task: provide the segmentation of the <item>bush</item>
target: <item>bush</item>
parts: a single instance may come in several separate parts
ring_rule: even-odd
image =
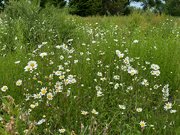
[[[56,41],[62,42],[66,39],[72,36],[75,26],[70,19],[67,18],[67,13],[62,9],[55,8],[54,6],[48,6],[45,8],[41,8],[38,0],[33,1],[30,3],[27,1],[21,0],[23,1],[12,1],[7,5],[6,6],[5,11],[5,15],[3,18],[3,22],[7,22],[3,24],[5,28],[3,33],[2,34],[2,43],[7,46],[8,50],[14,51],[14,45],[17,44],[22,46],[26,45],[26,51],[29,51],[31,47],[35,47],[39,44],[46,41],[47,42],[51,42],[52,44],[56,44]]]

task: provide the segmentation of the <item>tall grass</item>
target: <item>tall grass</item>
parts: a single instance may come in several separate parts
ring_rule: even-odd
[[[178,19],[163,15],[157,15],[150,13],[135,13],[129,16],[99,17],[101,16],[83,18],[76,16],[65,15],[58,9],[52,7],[39,10],[37,5],[38,13],[30,19],[22,13],[21,18],[11,16],[17,9],[11,13],[6,12],[6,16],[2,18],[2,22],[0,27],[2,30],[0,34],[2,41],[0,44],[2,57],[0,57],[1,64],[0,71],[0,89],[7,85],[8,89],[0,92],[1,97],[9,95],[13,98],[15,103],[20,105],[22,109],[17,109],[14,114],[19,115],[12,115],[7,110],[11,108],[6,99],[2,98],[4,108],[1,112],[1,127],[0,132],[13,133],[6,129],[8,124],[14,122],[10,117],[17,118],[16,129],[12,129],[20,134],[53,134],[55,135],[60,133],[59,129],[65,129],[64,134],[150,134],[179,134],[179,75],[180,71],[179,66],[179,34],[180,24]],[[29,61],[36,61],[38,67],[28,71],[24,71]],[[160,68],[160,75],[151,75],[151,71],[153,71],[152,64],[157,64]],[[125,57],[119,58],[117,49],[124,54]],[[172,108],[164,109],[168,102],[172,104]],[[142,83],[145,78],[150,85],[145,86]],[[135,74],[130,73],[130,68],[139,72]],[[144,121],[147,126],[141,127],[140,122]],[[22,80],[20,87],[16,84],[18,80]],[[70,75],[75,79],[75,83],[71,82]],[[51,93],[53,95],[52,99],[46,96]],[[142,108],[142,112],[138,112],[136,108]],[[43,96],[42,89],[46,90],[46,94]],[[65,83],[69,76],[69,84]],[[166,88],[169,92],[161,92]],[[176,113],[171,113],[171,110],[176,110]],[[44,51],[47,55],[41,56]],[[57,75],[59,70],[62,75]],[[36,97],[41,93],[41,98]],[[129,63],[123,62],[127,59]],[[26,2],[26,6],[31,6]],[[59,68],[60,64],[64,68]],[[31,11],[30,7],[27,14]],[[97,111],[92,112],[93,108]],[[21,119],[18,118],[20,113]],[[119,78],[115,78],[118,74]],[[57,86],[58,84],[62,87]]]

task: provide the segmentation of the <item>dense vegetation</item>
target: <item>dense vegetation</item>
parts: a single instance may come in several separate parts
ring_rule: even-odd
[[[57,9],[52,5],[49,7],[41,8],[36,1],[30,3],[25,1],[20,2],[14,2],[6,8],[4,12],[0,17],[0,60],[1,64],[0,69],[0,95],[1,99],[0,122],[0,134],[7,135],[39,134],[56,135],[61,133],[74,135],[101,134],[120,134],[124,135],[131,134],[167,134],[169,135],[180,134],[179,112],[180,96],[179,78],[180,76],[179,60],[180,42],[179,34],[180,28],[180,19],[162,14],[155,14],[148,10],[142,13],[135,11],[128,16],[103,16],[82,17],[69,15],[66,10]]]

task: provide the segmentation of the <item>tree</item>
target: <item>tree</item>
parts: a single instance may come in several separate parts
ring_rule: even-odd
[[[171,15],[176,16],[180,16],[180,0],[166,0],[166,2],[164,12]]]
[[[124,14],[127,9],[127,5],[129,5],[129,0],[71,0],[69,1],[70,13],[72,14],[76,14],[81,16],[96,15],[96,14],[103,15],[107,15],[109,12],[111,15]]]
[[[61,8],[65,6],[66,5],[66,1],[64,0],[41,0],[40,5],[41,7],[45,7],[47,5],[54,5],[56,7]]]

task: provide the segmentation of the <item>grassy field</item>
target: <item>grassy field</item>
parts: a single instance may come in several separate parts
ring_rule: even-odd
[[[136,12],[130,16],[99,17],[101,16],[83,18],[76,16],[71,16],[52,7],[37,13],[25,12],[17,16],[13,16],[14,14],[1,15],[0,26],[0,60],[1,64],[0,68],[1,108],[0,119],[1,123],[0,130],[0,134],[14,134],[55,135],[59,134],[96,135],[102,134],[113,135],[119,134],[126,135],[135,135],[139,134],[154,135],[171,135],[180,134],[179,112],[180,102],[179,87],[180,68],[179,64],[180,40],[179,36],[180,28],[180,19],[164,15],[158,15],[148,12],[141,14]],[[31,6],[28,10],[33,11],[39,10]]]

